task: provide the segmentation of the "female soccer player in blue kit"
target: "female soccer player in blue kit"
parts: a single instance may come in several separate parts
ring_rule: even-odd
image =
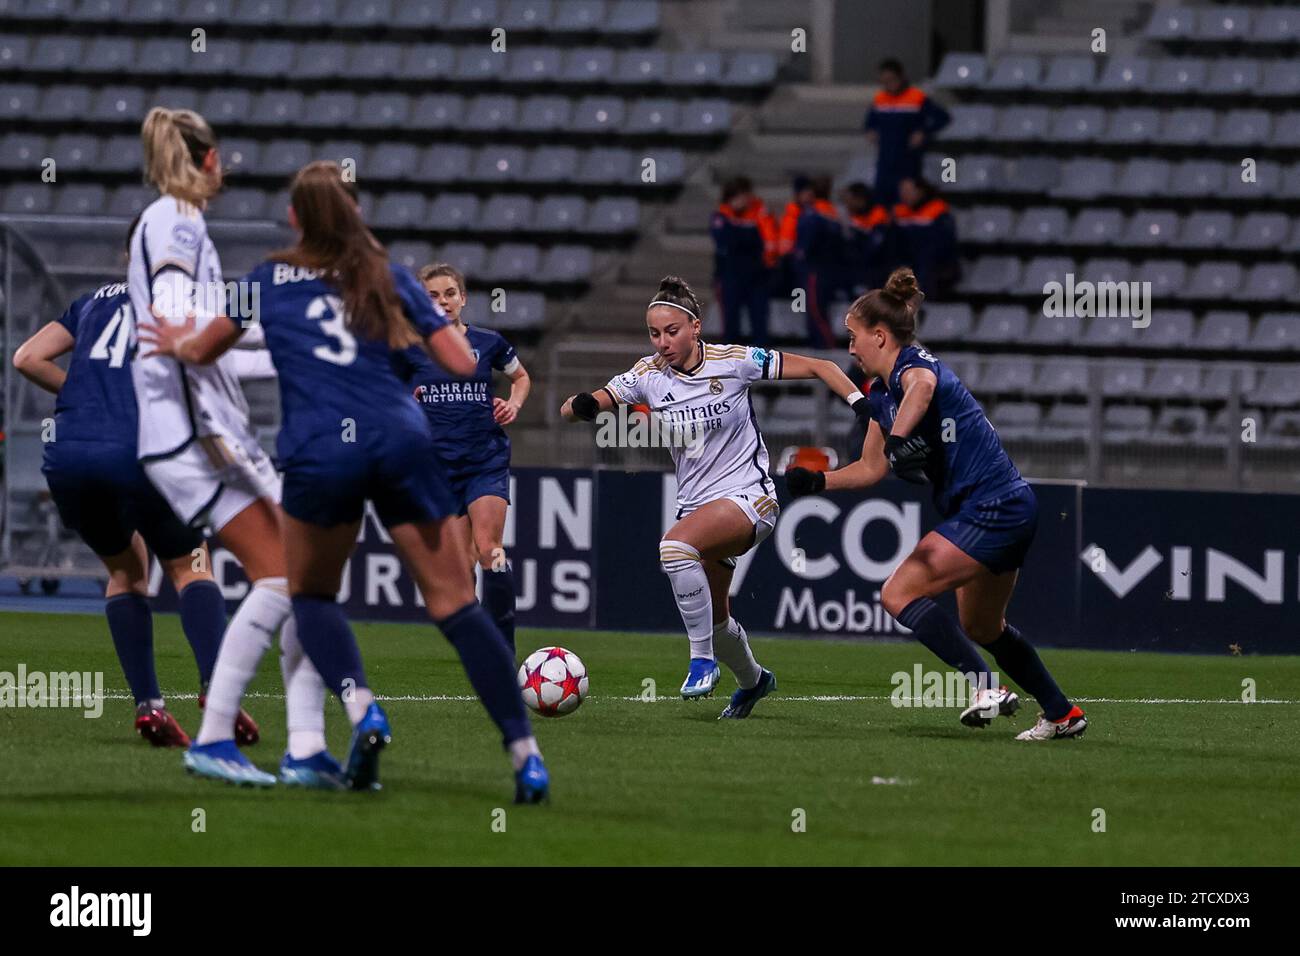
[[[290,222],[299,236],[297,245],[274,254],[244,280],[260,290],[261,324],[279,376],[283,419],[276,446],[284,476],[282,501],[290,594],[303,646],[328,686],[340,697],[354,729],[345,774],[353,790],[377,787],[379,752],[392,740],[389,722],[368,685],[357,644],[336,597],[345,565],[355,545],[365,501],[369,498],[420,591],[429,613],[456,650],[479,697],[501,731],[516,774],[516,802],[539,802],[548,796],[548,776],[523,706],[507,644],[475,598],[462,527],[445,519],[455,513],[454,502],[432,444],[427,422],[393,367],[393,353],[424,341],[432,356],[454,373],[468,377],[476,368],[467,341],[453,331],[411,273],[390,264],[383,248],[362,221],[354,190],[344,183],[338,163],[317,161],[301,169],[291,184]],[[210,362],[236,341],[243,329],[228,317],[219,317],[194,336],[182,325],[159,324],[146,334],[160,352],[191,362]]]
[[[975,645],[988,649],[1000,669],[1037,698],[1043,709],[1034,727],[1017,735],[1020,740],[1046,740],[1080,736],[1088,726],[1084,712],[1063,694],[1029,642],[1005,618],[1006,610],[1037,525],[1037,503],[1032,491],[1007,456],[982,409],[955,374],[915,341],[916,306],[921,297],[913,271],[901,268],[892,273],[883,289],[873,290],[855,301],[846,315],[850,353],[872,380],[867,397],[872,419],[859,461],[827,474],[794,467],[785,476],[792,496],[831,490],[866,488],[882,480],[890,471],[913,483],[932,482],[935,503],[944,521],[927,534],[884,584],[881,598],[888,612],[947,664],[970,679],[976,691],[974,703],[960,715],[964,725],[983,727],[998,715],[1011,716],[1020,706],[1015,693],[993,685],[993,675]],[[932,598],[955,588],[960,627]],[[956,432],[944,441],[944,429],[949,421]]]
[[[513,651],[514,647],[515,588],[512,570],[505,556],[502,542],[510,491],[510,441],[503,428],[515,420],[531,389],[531,380],[511,345],[496,331],[466,325],[460,318],[467,300],[464,276],[452,265],[438,262],[421,268],[419,276],[432,301],[443,310],[455,330],[465,336],[477,365],[469,380],[456,377],[431,360],[422,347],[415,346],[400,354],[397,366],[426,414],[433,437],[433,446],[445,470],[457,503],[457,517],[448,520],[468,527],[460,530],[472,544],[473,557],[482,568],[484,605]],[[493,371],[503,372],[511,381],[510,395],[505,399],[492,397]]]

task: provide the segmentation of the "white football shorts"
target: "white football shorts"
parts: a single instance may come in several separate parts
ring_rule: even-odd
[[[173,457],[144,463],[146,475],[179,517],[191,527],[209,526],[213,532],[219,532],[232,519],[260,498],[280,502],[281,480],[270,459],[258,445],[247,449],[241,444],[216,435],[196,437],[192,443]]]

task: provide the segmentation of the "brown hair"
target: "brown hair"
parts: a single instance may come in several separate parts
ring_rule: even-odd
[[[361,338],[386,341],[395,350],[420,342],[415,329],[406,318],[394,284],[386,250],[366,226],[357,207],[355,186],[344,182],[339,164],[328,161],[314,161],[297,172],[290,185],[291,204],[303,235],[295,246],[273,253],[271,258],[333,277],[344,296],[348,327]]]
[[[703,311],[697,297],[687,282],[680,277],[671,275],[663,278],[660,283],[659,288],[651,302],[650,307],[658,303],[669,303],[678,307],[689,309],[697,321],[701,319]]]
[[[200,114],[192,110],[154,107],[148,113],[141,127],[141,136],[145,157],[144,177],[146,182],[158,188],[161,193],[201,206],[218,191],[211,179],[203,174],[201,167],[209,151],[216,147],[216,138],[210,126]]]
[[[913,342],[916,336],[916,311],[924,295],[918,287],[916,276],[911,268],[904,266],[893,271],[886,282],[884,288],[870,291],[857,299],[850,308],[848,317],[857,321],[867,328],[885,325],[900,345],[907,345]]]
[[[451,264],[443,262],[436,262],[424,266],[419,270],[418,277],[422,283],[426,283],[430,279],[438,277],[448,277],[454,280],[463,299],[466,294],[466,285],[463,273]]]

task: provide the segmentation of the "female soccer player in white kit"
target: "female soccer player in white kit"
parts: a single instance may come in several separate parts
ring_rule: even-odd
[[[141,347],[131,363],[139,414],[138,455],[147,475],[181,520],[195,527],[210,526],[243,567],[251,587],[226,629],[209,689],[201,728],[183,763],[189,772],[245,785],[272,786],[277,778],[258,769],[237,750],[233,736],[241,699],[275,633],[280,632],[290,740],[279,778],[287,784],[321,787],[341,786],[342,770],[324,748],[324,685],[302,650],[295,633],[280,534],[279,477],[249,429],[247,405],[229,363],[190,365]],[[192,111],[154,107],[142,125],[146,178],[162,194],[144,210],[130,241],[128,288],[137,325],[152,314],[171,322],[201,328],[228,310],[220,262],[207,230],[202,210],[221,187],[222,174],[215,136],[203,117]]]
[[[868,403],[840,368],[832,361],[740,345],[709,345],[700,338],[700,304],[685,280],[669,275],[647,307],[646,324],[654,352],[595,392],[571,396],[560,411],[566,421],[591,420],[621,404],[645,404],[676,439],[671,447],[678,482],[676,522],[660,542],[660,564],[669,578],[690,642],[691,664],[680,693],[687,699],[711,695],[720,677],[719,659],[734,672],[739,686],[721,718],[746,718],[757,702],[776,688],[775,676],[755,661],[744,630],[730,614],[728,597],[736,557],[757,546],[772,532],[779,510],[768,468],[768,455],[754,413],[749,385],[760,380],[819,379],[864,415]]]

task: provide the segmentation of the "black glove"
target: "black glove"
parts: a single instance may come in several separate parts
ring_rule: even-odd
[[[823,493],[826,486],[826,476],[824,472],[807,469],[800,467],[788,468],[785,474],[787,489],[792,497],[801,497],[806,495]]]
[[[870,403],[868,397],[864,396],[857,400],[850,406],[857,417],[858,421],[864,425],[868,425],[872,419]]]
[[[919,435],[908,437],[890,435],[885,438],[885,455],[891,468],[898,477],[915,484],[925,484],[927,479],[923,470],[930,452],[930,447],[923,437]]]
[[[599,403],[591,393],[579,393],[572,398],[571,407],[574,414],[581,420],[590,422],[595,420],[599,410]]]

